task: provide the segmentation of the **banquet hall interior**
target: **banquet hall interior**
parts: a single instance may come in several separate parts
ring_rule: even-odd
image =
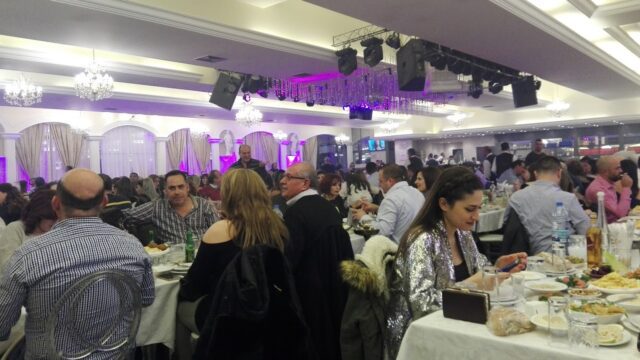
[[[524,160],[539,139],[546,153],[564,161],[586,157],[595,160],[621,152],[640,153],[640,1],[634,0],[203,0],[1,0],[0,5],[0,171],[0,182],[19,187],[19,181],[27,182],[25,194],[35,186],[29,181],[39,177],[46,183],[58,182],[70,168],[83,168],[118,179],[134,173],[141,179],[179,170],[188,175],[224,174],[241,160],[241,146],[250,144],[252,157],[265,169],[281,170],[292,181],[289,169],[304,162],[319,170],[325,164],[344,173],[365,171],[366,163],[409,165],[413,154],[426,164],[430,158],[444,166],[468,164],[481,169],[488,153],[500,154],[500,144],[506,143],[515,160]],[[480,248],[492,262],[504,255],[495,239],[500,240],[506,199],[500,211],[491,208],[474,230]],[[143,345],[162,343],[173,351],[177,345],[174,330],[153,332],[155,324],[143,316],[140,329],[149,331]],[[398,359],[443,355],[425,350],[405,337]],[[164,288],[156,288],[156,297],[173,297],[168,307],[177,307],[178,281]],[[535,353],[544,358],[548,355],[537,342]],[[361,242],[356,254],[370,237],[351,236]]]

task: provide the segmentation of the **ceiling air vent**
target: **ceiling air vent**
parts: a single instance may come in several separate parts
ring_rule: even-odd
[[[194,59],[197,61],[201,61],[210,63],[214,63],[227,60],[227,59],[211,55],[207,55]]]

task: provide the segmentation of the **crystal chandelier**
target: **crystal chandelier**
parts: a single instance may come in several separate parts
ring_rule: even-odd
[[[18,106],[29,106],[41,102],[42,98],[42,87],[33,85],[26,80],[22,74],[18,80],[5,85],[4,100],[11,105]]]
[[[460,112],[459,112],[446,116],[447,120],[451,121],[455,126],[460,126],[464,120],[465,119],[470,116],[468,114]]]
[[[390,134],[392,133],[398,128],[400,124],[398,123],[397,123],[391,119],[389,119],[379,126],[387,133]]]
[[[95,49],[93,55],[93,61],[83,72],[76,75],[75,78],[75,83],[76,93],[80,98],[84,98],[95,101],[111,97],[113,88],[113,79],[110,75],[106,73],[104,69],[95,62]]]
[[[342,133],[336,136],[335,135],[335,140],[338,145],[343,145],[347,143],[350,139],[348,136]]]
[[[258,124],[262,121],[263,114],[259,110],[254,108],[249,102],[243,102],[241,107],[238,111],[235,116],[236,121],[247,127],[251,127]]]
[[[555,117],[560,117],[570,108],[570,104],[562,101],[554,101],[546,106],[546,109]]]
[[[273,135],[275,139],[279,142],[281,142],[287,139],[287,134],[285,133],[281,130],[277,130]]]

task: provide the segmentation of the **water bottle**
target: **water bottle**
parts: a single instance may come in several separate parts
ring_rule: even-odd
[[[191,230],[189,230],[191,229],[187,230],[185,246],[185,263],[189,263],[193,262],[195,255],[195,246],[193,238],[193,234]]]
[[[565,250],[568,240],[569,234],[569,230],[567,225],[568,221],[568,213],[562,202],[556,202],[556,207],[554,212],[552,216],[552,241],[557,242],[565,246]]]
[[[273,207],[273,211],[276,213],[279,218],[283,219],[283,214],[280,208],[279,204],[275,204]]]

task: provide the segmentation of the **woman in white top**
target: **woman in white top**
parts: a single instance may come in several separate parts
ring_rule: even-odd
[[[51,205],[51,201],[56,191],[45,189],[35,191],[31,196],[31,200],[22,211],[21,219],[10,223],[4,228],[0,234],[0,273],[3,272],[6,264],[17,248],[21,246],[24,242],[34,237],[45,233],[50,230],[53,225],[56,221],[57,217]]]
[[[345,204],[347,208],[352,207],[358,207],[359,204],[364,201],[371,203],[373,200],[370,186],[363,173],[359,172],[357,173],[352,173],[347,176],[347,195]]]

